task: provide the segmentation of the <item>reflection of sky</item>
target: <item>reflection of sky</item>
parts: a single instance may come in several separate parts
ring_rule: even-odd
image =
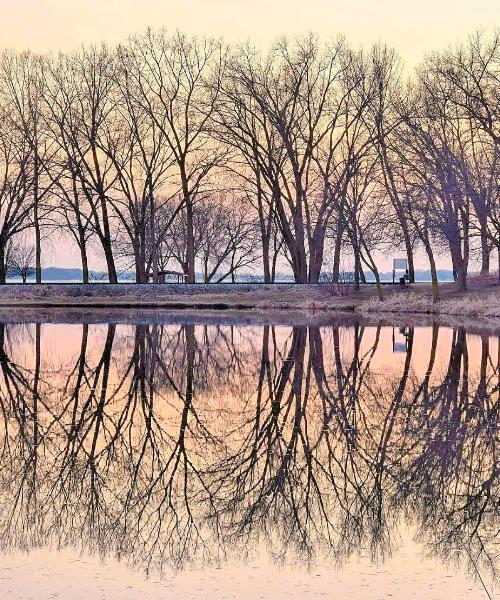
[[[236,598],[240,600],[323,600],[327,598],[361,600],[372,600],[376,598],[388,598],[438,600],[482,600],[487,597],[479,582],[470,581],[463,571],[447,570],[424,556],[423,548],[405,532],[399,552],[381,565],[371,564],[367,559],[354,560],[340,568],[329,564],[308,571],[295,565],[273,566],[267,562],[189,570],[166,575],[164,580],[154,577],[147,579],[127,569],[124,563],[109,558],[103,563],[96,557],[77,554],[68,549],[59,551],[36,550],[31,552],[2,557],[2,577],[0,593],[5,585],[17,600],[50,598],[52,594],[75,600],[178,600]],[[336,595],[330,596],[333,589]]]
[[[0,523],[10,523],[6,516],[16,504],[9,498],[21,480],[29,490],[31,469],[36,469],[37,494],[21,494],[19,518],[1,549],[12,543],[13,557],[1,557],[0,598],[48,598],[55,594],[67,598],[124,600],[203,597],[236,597],[240,600],[318,598],[335,591],[338,598],[412,597],[470,599],[482,598],[480,583],[454,564],[445,564],[454,548],[440,517],[434,530],[432,517],[449,504],[460,522],[460,507],[475,490],[486,490],[495,461],[494,448],[487,443],[497,422],[484,426],[480,400],[469,404],[454,371],[449,393],[437,397],[413,395],[427,368],[432,345],[438,332],[431,386],[442,382],[449,362],[453,330],[419,327],[414,330],[407,391],[396,401],[407,354],[393,353],[393,334],[401,336],[400,328],[364,326],[309,328],[199,325],[184,328],[180,325],[89,325],[44,324],[6,326],[0,390],[15,410],[3,411]],[[194,506],[190,515],[209,537],[204,490],[218,490],[212,497],[223,518],[219,520],[223,552],[193,554],[193,563],[178,559],[183,571],[174,576],[169,560],[178,546],[165,546],[165,581],[147,580],[132,570],[143,568],[141,549],[158,561],[156,544],[149,553],[149,540],[160,539],[160,550],[171,522],[169,514],[156,509],[169,485],[171,464],[175,513],[182,520],[181,488]],[[468,362],[467,394],[473,398],[481,358],[486,356],[487,392],[497,384],[498,337],[485,335],[462,336],[457,355]],[[98,473],[99,520],[104,564],[80,552],[72,535],[79,531],[89,498],[88,465]],[[276,565],[282,527],[291,522],[292,504],[299,522],[305,505],[314,525],[307,536],[318,555],[310,570],[291,562],[302,559],[295,535],[284,526],[287,543],[283,566]],[[250,537],[234,535],[231,523],[245,516],[247,503],[268,507],[279,526],[260,538],[260,517],[251,518]],[[258,396],[265,332],[271,373],[281,372],[286,383]],[[44,547],[19,556],[18,548],[31,549],[32,522],[41,527]],[[36,414],[38,462],[32,464],[31,441],[32,414]],[[260,495],[260,468],[265,490],[275,490],[281,510]],[[375,515],[379,471],[383,507],[380,531]],[[36,361],[35,339],[40,334],[40,377],[32,393]],[[24,519],[32,497],[37,499],[40,520]],[[323,530],[328,532],[339,563],[321,546]],[[69,546],[60,553],[49,549],[62,534],[68,534]],[[305,456],[315,458],[310,463],[315,485],[306,487]],[[74,394],[81,348],[86,347],[82,378]],[[52,510],[64,517],[49,535],[45,527],[53,521]],[[331,528],[317,515],[321,505],[336,525]],[[488,541],[495,539],[486,518],[480,530]],[[348,386],[335,393],[344,376],[357,391],[352,397]],[[361,486],[363,503],[356,502],[351,482]],[[149,522],[155,530],[155,514],[161,515],[158,537],[149,532]],[[194,382],[193,402],[186,403],[189,380]],[[363,523],[363,536],[350,535],[356,523]],[[118,540],[123,563],[117,564],[113,557]],[[107,367],[97,365],[110,365],[105,395],[101,387]],[[339,513],[335,498],[345,498],[350,499]],[[179,428],[181,416],[188,405],[186,427]],[[106,341],[112,339],[112,352],[104,359]],[[316,488],[321,492],[322,505],[314,503]],[[179,452],[180,462],[167,460],[171,453]],[[360,367],[350,371],[356,351]],[[326,427],[323,410],[333,408]],[[83,535],[82,547],[86,552],[91,542]],[[154,366],[148,349],[159,354]],[[190,485],[183,488],[183,467]],[[242,476],[248,466],[255,477]],[[446,556],[439,553],[441,535]],[[311,495],[306,503],[302,491],[307,489]],[[498,413],[487,401],[492,418]],[[289,439],[298,440],[289,453]],[[436,550],[430,549],[436,531]],[[362,342],[355,348],[355,334]],[[430,502],[436,506],[426,515]]]
[[[77,360],[80,351],[82,328],[81,324],[43,324],[41,338],[42,364],[55,373],[62,372]],[[393,328],[388,326],[380,328],[378,345],[370,364],[373,372],[400,374],[405,366],[406,352],[393,352]],[[257,326],[233,327],[232,332],[230,326],[219,326],[219,330],[232,340],[235,348],[246,355],[252,364],[257,364],[260,358],[263,327]],[[427,370],[432,337],[432,327],[423,326],[414,328],[412,353],[410,369],[418,377],[423,377]],[[439,327],[434,374],[440,378],[448,365],[453,336],[453,328]],[[26,364],[34,360],[34,325],[29,325],[16,326],[24,331],[13,349],[12,355],[16,361]],[[90,325],[87,355],[91,363],[97,361],[103,350],[108,325]],[[482,344],[481,335],[467,333],[467,345],[470,377],[474,379],[479,373]],[[114,347],[123,361],[132,350],[134,339],[134,326],[122,324],[117,326],[116,337]],[[353,328],[344,326],[339,329],[340,346],[343,362],[352,360],[354,349]],[[370,353],[378,332],[376,326],[365,326],[359,350],[361,356]],[[325,326],[321,330],[326,358],[325,365],[333,364],[331,356],[333,345],[331,328]],[[278,346],[284,348],[291,334],[291,327],[277,325],[274,330]],[[491,360],[495,360],[499,352],[499,337],[485,335]],[[404,344],[404,337],[396,326],[394,332],[396,343]],[[203,325],[195,328],[197,339],[203,344]],[[165,329],[173,336],[180,326],[166,324]],[[208,326],[208,337],[217,335],[216,328]]]

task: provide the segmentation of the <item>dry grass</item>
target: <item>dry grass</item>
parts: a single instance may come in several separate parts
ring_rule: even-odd
[[[417,284],[410,290],[403,291],[397,286],[385,286],[383,303],[375,299],[375,286],[363,286],[360,292],[338,293],[327,284],[315,285],[282,284],[278,285],[248,284],[241,285],[221,284],[178,285],[174,284],[156,285],[125,284],[113,285],[49,284],[39,285],[10,285],[0,286],[0,306],[8,308],[18,307],[59,308],[63,307],[88,309],[119,308],[163,309],[232,310],[275,311],[290,311],[313,315],[323,311],[328,314],[347,312],[358,312],[366,314],[435,315],[453,315],[471,320],[476,317],[498,320],[500,316],[500,286],[496,277],[471,278],[470,292],[458,292],[453,284],[440,286],[441,303],[432,304],[430,284]]]
[[[405,294],[396,294],[382,302],[372,299],[360,305],[359,310],[364,313],[417,313],[491,318],[500,316],[500,298],[493,294],[485,297],[467,296],[444,300],[434,303],[430,297],[410,293]]]

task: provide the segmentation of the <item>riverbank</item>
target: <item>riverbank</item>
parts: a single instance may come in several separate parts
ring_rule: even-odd
[[[384,302],[378,302],[375,285],[365,285],[358,293],[337,285],[325,284],[111,284],[52,284],[30,285],[9,284],[0,286],[0,306],[3,310],[25,308],[41,309],[62,308],[93,309],[123,309],[239,311],[243,310],[256,311],[260,313],[283,311],[297,313],[335,312],[340,313],[382,313],[450,315],[473,317],[500,318],[500,286],[496,277],[471,279],[469,292],[458,292],[453,284],[441,284],[440,289],[441,302],[433,304],[430,284],[425,283],[412,285],[404,288],[388,285],[383,288]]]
[[[466,294],[456,298],[442,299],[438,302],[433,302],[431,298],[413,293],[395,295],[382,302],[376,299],[372,299],[361,304],[358,308],[361,312],[366,313],[414,314],[441,315],[471,317],[500,318],[500,293],[482,296]]]

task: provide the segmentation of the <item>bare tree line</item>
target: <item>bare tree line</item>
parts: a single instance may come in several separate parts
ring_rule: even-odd
[[[4,51],[0,58],[0,282],[5,282],[9,250],[28,235],[33,240],[36,281],[40,283],[43,249],[47,238],[58,231],[70,236],[80,251],[84,283],[89,281],[89,252],[97,252],[105,258],[109,282],[116,282],[120,271],[134,269],[136,282],[160,281],[160,273],[170,269],[184,273],[187,282],[194,282],[198,271],[206,283],[232,279],[245,270],[261,271],[265,282],[274,282],[279,264],[289,264],[296,282],[318,282],[323,271],[338,279],[345,256],[352,262],[356,288],[368,269],[380,283],[376,253],[404,251],[408,259],[410,282],[415,278],[414,258],[419,249],[428,256],[435,293],[438,298],[436,256],[449,253],[458,287],[465,290],[470,260],[479,259],[482,274],[490,272],[493,252],[500,256],[499,168],[500,138],[500,33],[476,34],[453,48],[431,55],[407,78],[396,52],[380,44],[366,51],[355,50],[342,37],[325,44],[313,35],[292,40],[280,39],[265,52],[249,45],[229,46],[222,41],[149,30],[116,47],[85,47],[75,53],[44,56]]]

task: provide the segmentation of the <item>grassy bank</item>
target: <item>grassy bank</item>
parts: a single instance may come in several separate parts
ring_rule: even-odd
[[[496,278],[471,281],[471,290],[467,292],[458,292],[453,284],[441,285],[441,301],[433,304],[430,284],[415,284],[402,290],[399,286],[383,286],[384,299],[381,303],[376,297],[376,286],[366,285],[358,292],[325,284],[318,285],[310,284],[160,284],[156,285],[116,284],[70,284],[6,285],[0,286],[0,305],[3,309],[26,307],[37,309],[48,308],[73,308],[96,309],[129,308],[162,310],[166,309],[201,310],[232,310],[308,312],[355,312],[365,314],[407,314],[452,315],[471,317],[500,318],[500,286]]]
[[[465,294],[459,298],[444,299],[434,303],[428,296],[411,293],[394,295],[382,302],[375,299],[371,299],[359,305],[356,309],[363,313],[389,313],[422,314],[450,315],[454,316],[471,317],[500,318],[500,296],[493,294],[486,296],[473,295],[471,291],[470,295]]]
[[[332,296],[324,285],[306,285],[284,284],[275,285],[253,284],[149,284],[44,284],[40,285],[8,285],[0,286],[0,306],[79,307],[137,307],[160,308],[229,309],[282,309],[333,308],[340,305],[349,306],[353,311],[352,298],[340,301]]]

